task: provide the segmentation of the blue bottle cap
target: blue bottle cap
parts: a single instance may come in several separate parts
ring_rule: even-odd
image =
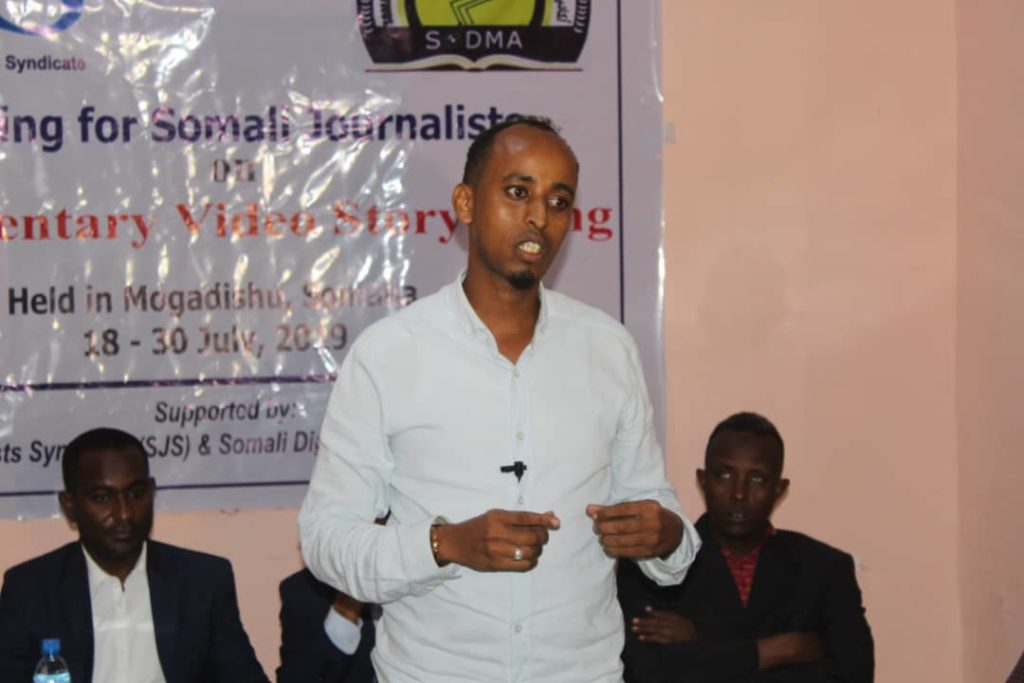
[[[60,654],[60,640],[55,638],[43,639],[41,645],[42,654],[48,656],[54,656]]]

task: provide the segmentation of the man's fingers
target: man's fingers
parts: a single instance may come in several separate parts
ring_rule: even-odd
[[[642,501],[632,501],[608,505],[591,504],[586,507],[586,514],[598,523],[608,520],[637,517],[645,513],[650,514],[651,510],[659,505],[656,501],[644,500]]]
[[[670,624],[658,619],[638,618],[634,622],[632,631],[645,640],[649,640],[660,643],[662,639],[668,640],[675,634]]]
[[[542,554],[542,547],[538,545],[521,545],[513,543],[505,543],[495,546],[492,550],[492,556],[500,560],[510,560],[514,562],[527,562],[535,560]]]
[[[651,556],[648,546],[635,546],[628,548],[604,548],[605,554],[612,559],[645,559]]]
[[[512,527],[508,530],[506,538],[508,542],[514,545],[529,546],[542,546],[548,542],[549,536],[547,529],[542,527]]]
[[[627,502],[604,506],[594,504],[587,506],[586,511],[593,521],[593,529],[607,555],[614,558],[644,558],[663,554],[663,549],[671,540],[672,530],[665,524],[664,517],[669,514],[656,500],[643,500]]]
[[[670,626],[670,623],[663,619],[659,618],[645,617],[634,619],[634,630],[639,633],[650,633],[664,630]]]
[[[623,507],[630,503],[617,504],[619,505],[607,506],[591,505],[587,506],[587,514],[593,521],[593,532],[599,535],[613,533],[634,533],[642,523],[641,518],[634,514],[628,513],[628,509]]]
[[[636,617],[631,620],[631,630],[641,641],[657,643],[676,643],[696,639],[695,627],[689,620],[672,611],[658,610],[648,606],[645,610],[644,616]]]
[[[515,571],[522,572],[531,570],[536,566],[543,550],[541,546],[521,545],[505,542],[494,542],[489,548],[490,561],[488,569],[492,571]]]
[[[633,517],[631,518],[618,518],[610,520],[600,521],[594,521],[594,528],[595,532],[604,536],[629,535],[651,531],[656,531],[658,527],[654,520],[649,521],[639,518]]]
[[[634,545],[602,544],[602,548],[608,557],[618,559],[645,559],[652,555],[652,544],[648,543],[639,543]]]
[[[501,511],[501,521],[510,526],[535,527],[541,527],[552,530],[560,528],[560,520],[554,513],[550,511],[543,513],[539,513],[523,511]]]
[[[641,533],[618,535],[611,535],[599,534],[599,541],[603,548],[608,552],[615,551],[627,551],[631,549],[648,549],[657,542],[658,537],[656,532]]]
[[[557,529],[561,522],[552,511],[541,513],[496,509],[492,509],[467,521],[439,528],[437,532],[442,550],[449,549],[446,559],[479,571],[529,571],[535,567],[543,547],[549,541],[549,530]]]
[[[601,543],[605,548],[614,547],[630,547],[654,543],[657,541],[658,535],[656,531],[652,530],[650,531],[639,531],[631,533],[615,534],[599,534]]]

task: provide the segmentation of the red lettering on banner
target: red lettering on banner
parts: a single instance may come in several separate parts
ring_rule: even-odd
[[[122,236],[130,237],[130,245],[135,249],[141,249],[146,243],[155,223],[153,215],[133,214],[75,214],[64,208],[52,215],[42,214],[18,216],[0,213],[0,241],[47,241],[51,240],[72,241],[114,241]],[[105,231],[100,228],[105,225]]]
[[[201,217],[197,222],[190,209],[187,205],[179,203],[176,207],[190,234],[194,237],[198,236],[200,231],[201,226],[205,220],[211,208],[211,204],[206,204]]]
[[[177,211],[190,235],[196,238],[200,235],[211,211],[214,212],[213,232],[208,234],[218,238],[243,237],[257,237],[263,234],[274,239],[284,237],[286,233],[280,227],[286,225],[294,236],[311,238],[318,236],[319,230],[314,217],[310,212],[299,210],[290,215],[275,211],[263,212],[258,202],[249,202],[240,210],[229,214],[224,204],[219,202],[215,204],[204,203],[200,212],[183,203],[176,204]]]
[[[334,204],[333,210],[337,220],[334,226],[334,235],[341,235],[346,234],[345,230],[343,226],[348,226],[350,230],[347,234],[357,234],[363,230],[363,222],[355,215],[351,211],[357,211],[361,208],[357,202],[343,201],[339,201]]]
[[[352,200],[339,200],[330,205],[334,224],[327,229],[327,221],[319,222],[313,211],[301,210],[292,212],[266,209],[257,201],[231,207],[222,202],[205,202],[198,204],[178,203],[174,205],[176,214],[190,238],[238,239],[251,238],[274,240],[295,237],[310,240],[323,236],[329,230],[336,237],[355,237],[365,233],[375,236],[434,236],[441,245],[451,243],[459,223],[457,215],[450,209],[383,209],[375,204],[364,205]],[[101,214],[77,213],[63,208],[54,212],[20,215],[0,213],[0,242],[85,241],[111,241],[126,238],[135,250],[145,246],[155,227],[156,214],[118,213]],[[616,229],[614,211],[610,206],[573,209],[571,231],[592,242],[608,242],[614,237]]]
[[[448,236],[443,235],[439,238],[439,242],[443,244],[450,242],[459,223],[457,216],[452,215],[449,211],[443,209],[440,213],[448,230]]]

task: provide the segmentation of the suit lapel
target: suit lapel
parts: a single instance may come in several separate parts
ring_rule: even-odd
[[[60,644],[71,669],[72,680],[90,681],[92,677],[94,650],[94,640],[88,576],[83,549],[78,542],[68,545],[61,578],[60,593],[61,607],[69,636]]]
[[[762,616],[773,615],[777,621],[780,614],[789,614],[786,605],[792,602],[793,595],[792,570],[787,564],[785,555],[777,537],[771,537],[765,541],[760,554],[752,586],[748,607],[752,617],[760,623]]]
[[[708,555],[710,572],[714,588],[714,592],[720,596],[717,607],[731,618],[743,619],[747,613],[741,601],[739,591],[728,565],[717,544]]]
[[[739,592],[726,561],[709,528],[706,513],[696,523],[704,545],[701,549],[701,561],[703,566],[698,569],[705,577],[702,583],[711,595],[715,596],[714,600],[707,600],[708,604],[713,604],[720,617],[742,621],[747,613],[741,602]]]
[[[147,572],[157,649],[160,662],[167,683],[178,683],[178,674],[175,664],[177,660],[176,645],[176,637],[178,621],[178,586],[174,578],[172,563],[161,544],[150,541],[147,550]]]

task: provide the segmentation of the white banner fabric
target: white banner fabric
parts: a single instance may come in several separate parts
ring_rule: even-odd
[[[470,141],[485,127],[514,115],[547,115],[557,124],[580,158],[581,176],[573,229],[547,283],[624,321],[638,341],[660,421],[662,415],[660,120],[656,0],[318,0],[219,2],[77,0],[26,2],[0,0],[0,351],[0,518],[54,515],[62,449],[78,433],[96,426],[115,426],[139,435],[149,451],[161,510],[287,506],[299,503],[310,473],[330,381],[349,344],[368,324],[455,279],[466,259],[464,230],[458,230],[448,201]]]

